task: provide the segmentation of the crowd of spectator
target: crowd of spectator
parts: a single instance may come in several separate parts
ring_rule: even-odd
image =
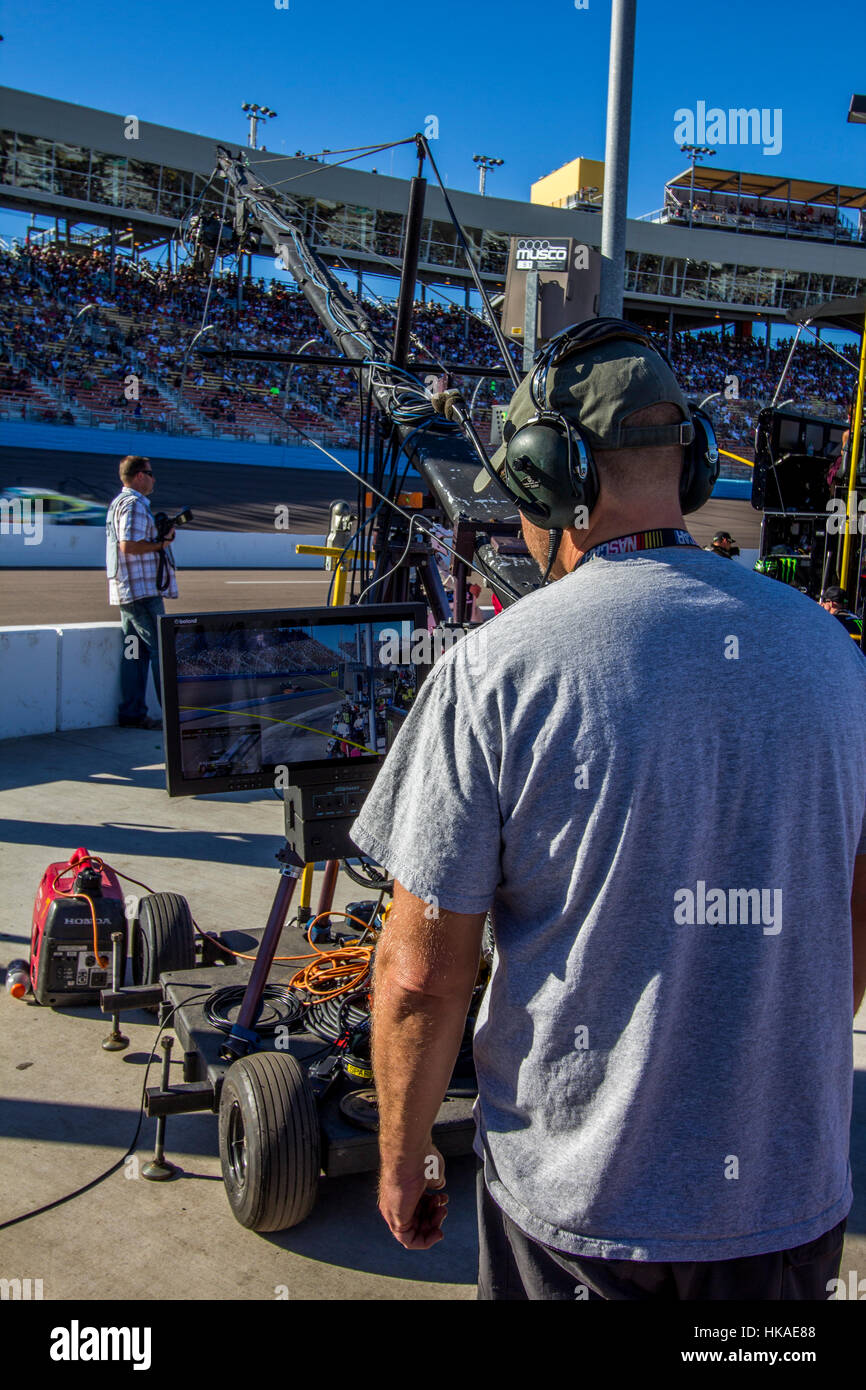
[[[790,339],[773,345],[768,355],[763,337],[723,338],[716,331],[675,336],[672,346],[672,361],[690,396],[698,401],[716,392],[723,393],[708,406],[721,436],[734,444],[751,444],[759,411],[772,399],[790,351]],[[847,418],[849,404],[856,382],[856,351],[851,348],[838,349],[850,364],[849,368],[819,344],[800,341],[785,377],[779,400],[791,400],[812,413],[838,419]]]
[[[806,204],[770,203],[742,201],[731,195],[709,193],[694,199],[691,215],[692,223],[751,229],[823,239],[854,239],[856,234],[851,225],[833,209]],[[682,201],[668,190],[664,212],[666,220],[681,223],[690,221],[689,201]]]
[[[100,421],[154,430],[209,432],[256,440],[291,438],[293,424],[339,448],[356,445],[359,416],[358,385],[350,370],[250,360],[208,359],[189,349],[204,320],[210,328],[198,343],[203,347],[282,351],[308,345],[309,353],[330,354],[336,349],[302,295],[279,282],[245,281],[239,307],[235,275],[215,276],[212,285],[186,268],[176,272],[118,258],[112,290],[105,254],[74,255],[56,246],[0,253],[0,293],[7,309],[0,332],[0,411],[74,423]],[[705,333],[677,334],[673,344],[673,361],[688,394],[696,399],[723,392],[711,406],[721,438],[744,447],[752,439],[758,410],[771,398],[787,356],[788,343],[775,344],[767,357],[764,339]],[[498,347],[485,322],[454,305],[426,302],[414,305],[412,354],[435,363],[469,362],[494,367],[499,364]],[[800,342],[782,393],[819,414],[845,415],[855,374],[825,349]],[[489,423],[493,406],[508,404],[509,383],[484,378],[476,398],[476,419],[482,429]],[[363,306],[371,324],[389,341],[394,327],[394,307],[367,298]],[[465,393],[474,392],[477,378],[461,381]]]

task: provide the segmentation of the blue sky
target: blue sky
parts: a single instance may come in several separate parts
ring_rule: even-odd
[[[289,9],[277,9],[273,0],[247,0],[241,7],[221,0],[151,0],[147,5],[29,0],[26,5],[8,6],[3,21],[3,82],[12,86],[214,136],[245,136],[240,102],[256,100],[279,111],[266,140],[274,151],[333,149],[412,135],[430,114],[439,116],[437,158],[452,187],[476,187],[473,153],[503,157],[506,165],[489,176],[489,192],[528,199],[530,182],[576,155],[603,157],[611,0],[591,0],[579,11],[572,0],[540,0],[535,5],[444,0],[412,7],[395,0],[362,4],[341,0],[288,0]],[[674,139],[674,111],[702,100],[709,106],[782,109],[783,137],[779,155],[764,155],[759,146],[721,147],[714,163],[842,183],[866,184],[866,129],[845,124],[850,93],[866,89],[866,7],[851,0],[730,1],[700,6],[641,0],[638,9],[629,212],[633,217],[659,206],[664,180],[684,164]],[[394,173],[408,174],[411,156],[401,151],[394,157]],[[390,172],[391,155],[374,159],[381,172]]]
[[[488,192],[528,200],[531,182],[576,155],[603,158],[611,0],[539,0],[534,5],[446,0],[411,6],[391,0],[362,4],[341,0],[291,0],[280,10],[274,0],[246,0],[241,7],[222,0],[152,0],[144,6],[93,0],[29,0],[26,5],[7,6],[3,21],[2,80],[7,85],[221,138],[246,139],[241,101],[265,103],[280,113],[263,138],[273,152],[315,151],[399,139],[423,128],[427,116],[438,117],[437,161],[451,188],[477,188],[474,152],[505,159],[489,177]],[[759,145],[719,147],[715,165],[865,186],[866,127],[845,124],[850,94],[866,89],[866,7],[858,0],[737,1],[692,7],[663,0],[639,0],[628,213],[634,217],[660,207],[665,179],[685,166],[673,134],[678,107],[754,107],[782,111],[781,152],[766,156]],[[410,152],[401,149],[359,164],[404,177],[411,172]]]

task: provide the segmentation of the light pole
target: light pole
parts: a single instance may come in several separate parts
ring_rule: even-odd
[[[277,113],[269,108],[258,104],[245,102],[241,104],[241,109],[248,114],[249,128],[247,144],[251,148],[258,148],[257,141],[258,124],[260,120],[277,117]]]
[[[680,146],[682,153],[686,154],[691,163],[690,194],[689,228],[693,225],[695,165],[705,156],[715,156],[716,150],[710,147],[684,144]]]
[[[621,318],[623,311],[626,251],[626,228],[631,111],[637,0],[612,0],[603,198],[602,209],[599,315]]]
[[[476,155],[473,155],[473,161],[479,169],[479,194],[484,197],[486,189],[486,178],[487,170],[504,164],[504,160],[500,158],[494,158],[483,155]]]

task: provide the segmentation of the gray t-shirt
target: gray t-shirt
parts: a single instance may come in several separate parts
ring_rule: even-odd
[[[852,960],[850,898],[855,855],[866,853],[866,661],[832,615],[789,587],[697,548],[669,548],[590,561],[570,576],[521,600],[448,651],[428,677],[351,834],[412,893],[458,913],[491,910],[496,946],[494,972],[474,1036],[479,1089],[476,1144],[493,1197],[527,1234],[566,1253],[649,1261],[718,1260],[788,1248],[816,1238],[844,1218],[852,1202],[848,1149],[852,1086]]]

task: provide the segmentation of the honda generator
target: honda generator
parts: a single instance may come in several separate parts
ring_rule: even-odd
[[[100,991],[111,984],[112,960],[112,932],[122,931],[121,981],[126,958],[126,921],[124,896],[116,873],[84,848],[78,848],[67,862],[52,863],[43,875],[35,900],[31,946],[30,977],[33,994],[40,1004],[60,1007],[99,1002]]]

